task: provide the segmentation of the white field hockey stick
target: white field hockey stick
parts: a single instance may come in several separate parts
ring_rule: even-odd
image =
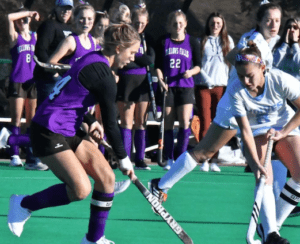
[[[251,217],[249,225],[246,239],[248,244],[261,244],[261,240],[254,240],[254,238],[258,221],[261,206],[263,197],[263,192],[265,184],[266,179],[265,175],[262,174],[259,181],[258,189],[256,194]],[[266,169],[269,161],[270,161],[273,146],[273,142],[272,135],[268,141],[267,150],[263,167]]]
[[[55,71],[68,71],[71,67],[71,65],[65,64],[56,64],[46,63],[40,62],[36,56],[33,57],[37,65],[39,65],[39,66],[44,68],[48,70]]]
[[[133,180],[133,182],[146,199],[161,217],[177,235],[180,238],[184,244],[193,244],[192,240],[179,224],[176,221],[167,211],[158,201],[156,197],[154,197],[152,193],[140,182],[138,178],[137,178]],[[107,149],[108,149],[112,150],[111,146],[104,140],[101,140],[101,144]]]

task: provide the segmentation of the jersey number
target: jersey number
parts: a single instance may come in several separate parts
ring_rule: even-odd
[[[31,62],[31,55],[30,54],[26,54],[26,62],[29,63]]]
[[[62,88],[71,80],[71,76],[66,76],[66,77],[58,81],[55,85],[50,95],[49,94],[49,99],[52,100],[56,97],[55,96],[59,95],[60,93]]]
[[[181,59],[170,59],[170,68],[180,68]]]

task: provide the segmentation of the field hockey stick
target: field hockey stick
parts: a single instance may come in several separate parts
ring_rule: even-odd
[[[147,77],[149,85],[150,92],[151,104],[152,109],[155,121],[156,120],[158,120],[157,108],[156,105],[154,92],[153,87],[152,76],[151,74],[149,65],[146,66],[147,73]],[[142,42],[144,53],[146,54],[147,49],[145,37],[144,33],[142,33]]]
[[[131,182],[133,182],[146,199],[161,217],[169,226],[182,241],[183,243],[188,244],[193,244],[192,240],[179,224],[176,221],[168,212],[158,201],[156,197],[154,197],[152,193],[140,182],[138,178],[136,178]],[[112,148],[106,141],[102,139],[100,142],[105,148],[105,149],[109,149],[112,150]]]
[[[167,92],[164,88],[163,95],[162,112],[161,117],[161,121],[159,133],[158,144],[158,152],[157,161],[158,165],[162,167],[166,166],[167,162],[163,163],[163,156],[164,138],[164,122],[165,112],[166,94]]]
[[[69,71],[67,70],[71,69],[71,65],[65,64],[56,64],[46,63],[40,62],[36,56],[33,57],[35,62],[36,62],[36,64],[43,68],[47,69],[47,70],[56,72],[59,71]]]
[[[247,243],[250,244],[260,244],[262,243],[258,240],[254,240],[254,236],[256,231],[259,215],[263,197],[263,192],[265,184],[266,178],[266,176],[262,174],[259,181],[258,188],[255,198],[255,202],[254,203],[250,221],[247,234]],[[269,139],[267,147],[267,150],[263,167],[266,169],[269,161],[270,160],[273,146],[273,142],[272,135]]]

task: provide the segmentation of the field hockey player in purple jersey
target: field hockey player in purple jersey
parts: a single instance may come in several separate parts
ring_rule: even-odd
[[[29,89],[25,91],[22,87],[23,84],[32,80],[35,63],[33,59],[36,41],[36,33],[30,31],[30,24],[32,19],[39,21],[39,14],[35,11],[29,11],[23,8],[18,11],[7,15],[8,23],[10,52],[12,59],[12,70],[10,76],[10,81],[8,91],[8,95],[10,104],[11,120],[11,131],[12,133],[10,149],[11,159],[10,166],[23,166],[22,162],[19,156],[19,141],[24,139],[29,142],[27,135],[20,135],[20,130],[22,113],[25,105],[26,124],[27,128],[30,126],[31,120],[35,114],[37,98],[36,88],[35,85],[31,85]],[[27,154],[26,158],[28,164],[30,160],[35,160],[28,145],[26,149]]]
[[[113,149],[119,160],[120,170],[131,178],[135,178],[133,167],[123,145],[116,118],[117,114],[115,103],[117,87],[111,68],[121,68],[133,60],[140,46],[140,37],[133,27],[124,24],[110,26],[106,31],[104,37],[104,50],[92,52],[79,59],[56,85],[50,95],[38,108],[31,125],[31,137],[34,154],[44,162],[63,183],[55,185],[32,195],[13,195],[10,200],[10,205],[8,217],[8,225],[13,234],[20,236],[23,230],[24,224],[35,211],[46,208],[65,205],[75,201],[82,200],[88,196],[92,189],[88,175],[94,179],[94,184],[91,202],[91,208],[88,232],[82,240],[81,244],[113,244],[114,242],[107,240],[104,235],[104,231],[109,212],[113,202],[115,176],[110,166],[96,146],[85,138],[86,134],[78,130],[83,120],[90,125],[89,133],[97,141],[102,140],[103,130],[92,116],[86,113],[88,107],[99,102],[103,119],[104,128]]]
[[[147,34],[145,40],[147,46],[145,51],[142,42],[138,52],[135,57],[135,60],[127,65],[122,69],[118,70],[119,80],[118,84],[117,101],[121,121],[120,128],[123,141],[126,151],[129,156],[131,155],[132,135],[132,131],[134,128],[134,144],[136,152],[134,161],[135,163],[135,169],[148,170],[152,170],[144,161],[146,142],[146,123],[148,115],[149,101],[150,101],[149,92],[149,84],[147,78],[147,73],[146,66],[150,65],[154,63],[155,54],[153,46],[153,42]],[[144,35],[144,31],[149,21],[149,15],[146,7],[142,8],[138,7],[133,9],[132,14],[132,24],[140,35]]]
[[[193,76],[200,72],[201,59],[200,54],[200,44],[198,40],[186,33],[187,21],[186,16],[180,9],[169,14],[167,24],[167,35],[159,39],[156,49],[155,67],[157,71],[158,79],[161,85],[168,90],[166,98],[165,132],[165,143],[164,148],[168,159],[168,163],[165,169],[169,170],[175,159],[187,149],[190,134],[191,134],[189,126],[190,118],[195,101],[194,90],[194,83]],[[173,133],[174,121],[177,116],[179,123],[179,130],[177,138],[177,145],[174,151],[174,138]],[[167,81],[163,80],[166,76]]]
[[[55,64],[61,63],[73,65],[76,61],[86,54],[96,50],[96,41],[89,32],[91,31],[93,27],[96,14],[94,9],[91,5],[87,4],[79,4],[74,10],[74,24],[75,32],[73,33],[61,42],[54,53],[51,56],[47,62]]]

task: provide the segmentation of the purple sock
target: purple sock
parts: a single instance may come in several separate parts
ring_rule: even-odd
[[[165,130],[164,135],[165,140],[164,144],[165,142],[164,148],[165,146],[165,151],[168,158],[169,159],[173,159],[174,157],[173,155],[174,151],[174,139],[173,130]]]
[[[87,240],[91,242],[97,242],[104,234],[106,223],[107,218],[108,218],[110,208],[111,208],[113,201],[114,193],[102,193],[95,190],[94,189],[91,201],[91,208],[88,232],[86,236]]]
[[[131,152],[132,138],[132,131],[129,129],[127,129],[120,127],[120,130],[123,142],[125,149],[126,152],[130,159],[131,156]]]
[[[10,148],[10,154],[11,156],[15,155],[19,155],[19,146],[17,145],[12,145]],[[20,133],[20,127],[14,126],[12,124],[11,129],[12,135],[10,137],[13,135],[19,135]]]
[[[8,139],[7,144],[11,146],[11,147],[14,146],[23,146],[27,147],[31,145],[30,140],[30,138],[28,134],[21,134],[19,135],[13,134],[12,133]]]
[[[66,188],[66,184],[58,184],[50,187],[42,191],[41,191],[29,196],[27,196],[22,200],[21,205],[24,208],[26,208],[30,210],[30,211],[34,211],[39,210],[45,208],[59,206],[66,205],[70,203],[70,201],[67,194]]]
[[[145,153],[146,143],[145,134],[146,136],[146,131],[144,130],[136,130],[135,132],[134,141],[136,152],[135,156],[135,160],[136,162],[144,159]]]
[[[177,145],[175,151],[175,160],[184,152],[187,150],[188,145],[189,141],[189,137],[191,133],[190,128],[187,129],[179,128],[179,131],[177,137]]]
[[[98,147],[102,154],[104,155],[105,151],[105,147],[104,146],[100,144],[99,147]],[[107,138],[105,134],[104,135],[103,139],[106,140],[107,140]]]

